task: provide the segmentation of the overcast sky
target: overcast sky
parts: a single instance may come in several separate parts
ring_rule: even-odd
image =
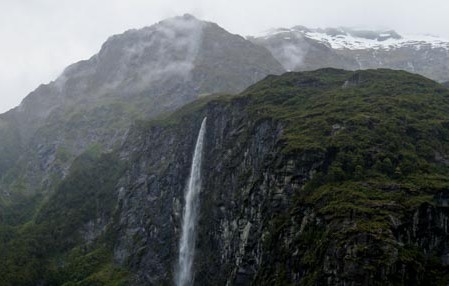
[[[330,27],[337,26],[391,28],[404,33],[431,33],[449,38],[449,1],[444,0],[273,0],[0,0],[0,113],[19,104],[24,97],[42,83],[47,83],[57,77],[67,65],[89,57],[97,52],[102,44],[110,35],[120,33],[128,29],[151,25],[165,18],[188,13],[192,14],[201,19],[216,22],[231,32],[246,35],[254,34],[275,27],[288,27],[296,25],[303,25],[311,27]]]

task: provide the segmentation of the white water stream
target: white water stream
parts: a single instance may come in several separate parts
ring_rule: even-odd
[[[188,185],[185,195],[185,206],[183,214],[181,239],[179,246],[179,257],[176,281],[176,286],[188,286],[193,285],[194,276],[192,272],[195,250],[196,226],[199,207],[199,195],[201,188],[201,172],[202,154],[206,123],[206,118],[204,118],[198,136],[194,152]]]

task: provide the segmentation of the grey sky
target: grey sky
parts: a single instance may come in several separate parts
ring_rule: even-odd
[[[41,83],[47,83],[57,77],[68,64],[88,58],[99,50],[100,46],[110,35],[120,33],[128,29],[151,25],[165,18],[186,13],[190,13],[202,19],[216,22],[231,32],[246,35],[254,34],[275,27],[287,27],[298,25],[318,27],[345,26],[375,28],[392,28],[404,33],[431,33],[449,38],[449,0],[430,0],[424,1],[410,0],[294,0],[0,0],[0,113],[19,104],[21,100]]]

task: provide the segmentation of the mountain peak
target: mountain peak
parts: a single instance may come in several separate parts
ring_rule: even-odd
[[[283,72],[282,68],[270,54],[267,50],[252,43],[239,36],[231,34],[216,24],[200,20],[190,14],[165,19],[151,26],[140,29],[130,30],[124,33],[110,37],[103,45],[99,53],[88,61],[81,62],[66,69],[62,77],[63,86],[67,86],[67,79],[71,79],[72,84],[79,84],[79,78],[83,77],[85,82],[91,82],[94,78],[96,83],[91,88],[103,94],[117,93],[124,94],[137,93],[149,88],[158,90],[162,94],[171,94],[175,91],[166,87],[173,84],[173,79],[185,83],[192,80],[194,68],[200,63],[203,69],[210,66],[211,62],[223,61],[227,57],[226,66],[231,58],[239,57],[244,49],[248,52],[252,49],[251,56],[239,60],[241,65],[264,66],[265,71],[258,74],[242,74],[242,77],[254,78],[249,82],[237,84],[233,87],[230,85],[219,91],[230,92],[240,91],[250,83],[254,83],[256,79],[260,79],[269,73],[278,73]],[[181,94],[185,93],[212,92],[199,88],[194,89],[190,88],[176,91]],[[221,62],[220,66],[214,65],[215,69],[224,68],[225,64]],[[79,91],[85,87],[70,88]],[[222,71],[221,76],[229,71]],[[264,64],[268,59],[269,65]],[[170,81],[167,85],[166,79]]]
[[[146,28],[150,28],[161,24],[167,24],[171,23],[182,24],[197,23],[197,24],[201,23],[204,24],[208,22],[201,20],[190,14],[185,14],[183,15],[176,16],[168,18],[167,18],[155,24],[148,27]]]
[[[144,28],[129,30],[121,34],[111,36],[102,46],[99,53],[90,58],[71,65],[55,81],[36,90],[24,99],[18,111],[24,116],[23,125],[28,127],[30,135],[54,111],[68,106],[87,103],[95,105],[114,100],[132,105],[137,105],[139,110],[145,109],[148,117],[177,107],[195,99],[199,95],[219,92],[232,93],[239,92],[269,74],[278,74],[284,72],[283,68],[264,47],[257,46],[241,37],[230,33],[213,23],[202,21],[189,14],[169,18]],[[140,103],[145,101],[146,105]]]
[[[187,13],[183,14],[185,15],[179,16],[181,17],[188,20],[198,20],[194,15]]]

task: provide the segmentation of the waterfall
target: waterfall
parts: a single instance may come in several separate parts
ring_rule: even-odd
[[[199,195],[201,187],[201,168],[203,144],[206,124],[206,118],[204,118],[199,132],[193,156],[189,179],[187,189],[185,195],[185,206],[183,214],[182,227],[182,232],[179,247],[179,257],[176,281],[176,286],[186,286],[193,285],[193,280],[192,269],[195,251],[195,242],[197,218],[199,205]]]

